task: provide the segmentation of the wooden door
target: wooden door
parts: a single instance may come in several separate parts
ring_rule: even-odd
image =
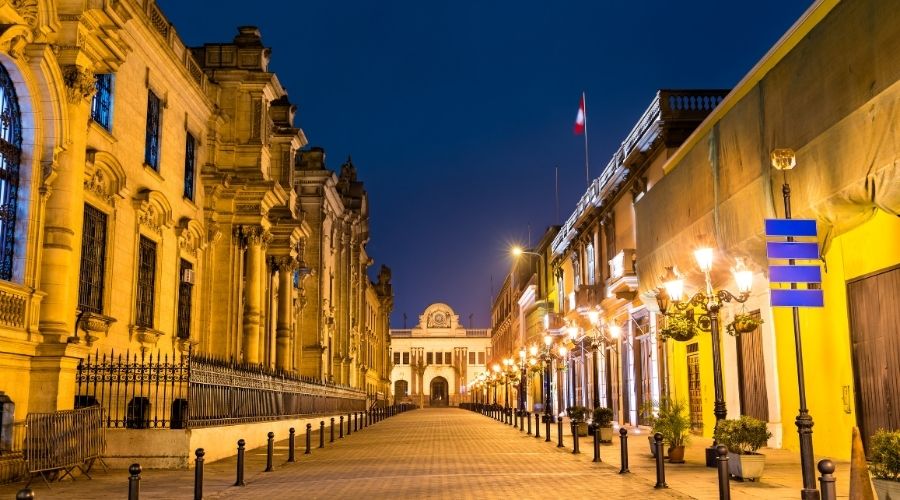
[[[847,290],[851,341],[854,369],[857,423],[865,442],[879,429],[900,430],[900,349],[900,307],[897,296],[900,291],[900,266],[847,283]]]
[[[762,345],[762,336],[759,326],[751,332],[740,334],[736,339],[739,392],[741,408],[741,414],[753,417],[763,421],[768,421],[768,403],[766,386],[765,367]],[[757,310],[750,313],[755,319],[760,320],[760,312]]]
[[[699,344],[695,342],[687,345],[687,366],[689,397],[689,409],[691,430],[696,433],[702,433],[703,427],[703,411],[700,376],[699,353]]]

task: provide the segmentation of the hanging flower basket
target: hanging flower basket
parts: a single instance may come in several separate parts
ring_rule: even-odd
[[[666,338],[670,338],[676,341],[687,341],[695,337],[697,332],[694,323],[684,316],[669,316],[667,319],[667,326],[660,331],[661,335]]]
[[[762,320],[757,318],[750,314],[742,312],[743,313],[736,314],[733,321],[726,326],[726,332],[733,336],[738,336],[743,333],[748,333],[754,331],[762,322]]]

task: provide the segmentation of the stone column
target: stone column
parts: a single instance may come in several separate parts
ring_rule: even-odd
[[[263,261],[263,229],[258,226],[245,228],[244,234],[247,240],[246,261],[245,303],[243,321],[242,358],[244,362],[253,363],[259,363],[260,326],[261,306],[261,294],[262,282],[261,269]]]
[[[282,257],[277,261],[278,271],[278,287],[276,335],[276,353],[275,358],[276,368],[286,370],[291,369],[290,361],[291,357],[290,347],[291,341],[291,334],[293,326],[292,303],[293,274],[296,264],[295,258],[287,257]]]

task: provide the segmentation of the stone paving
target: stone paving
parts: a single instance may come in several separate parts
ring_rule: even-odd
[[[297,463],[287,463],[287,441],[276,443],[275,472],[265,473],[265,448],[247,451],[246,487],[234,487],[235,457],[205,465],[204,498],[329,498],[434,498],[460,499],[473,498],[717,498],[715,470],[702,466],[702,443],[689,447],[686,464],[667,466],[668,489],[654,490],[655,474],[644,435],[631,437],[630,474],[619,475],[618,446],[602,446],[603,463],[592,463],[591,441],[582,437],[580,455],[572,454],[571,436],[564,432],[564,448],[557,448],[556,425],[552,426],[552,443],[539,440],[512,427],[476,413],[452,408],[415,410],[387,419],[329,444],[326,428],[326,449],[318,449],[318,434],[313,434],[311,455],[303,455],[305,436],[297,435]],[[37,500],[60,498],[72,499],[127,498],[127,471],[116,470],[94,474],[94,479],[53,483],[51,490],[37,478],[32,484]],[[769,466],[761,483],[732,483],[732,498],[798,498],[796,456],[786,452]],[[194,471],[149,470],[142,474],[141,499],[192,498]],[[0,499],[13,497],[23,484],[0,486]],[[839,494],[847,495],[846,472],[838,476]]]

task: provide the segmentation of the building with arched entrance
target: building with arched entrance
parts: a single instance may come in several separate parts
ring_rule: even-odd
[[[485,370],[485,365],[491,354],[490,329],[466,329],[459,324],[459,317],[447,304],[435,303],[426,308],[413,329],[391,329],[391,344],[393,368],[390,376],[396,402],[411,402],[420,406],[453,406],[473,400],[467,389],[475,382],[478,374]]]

